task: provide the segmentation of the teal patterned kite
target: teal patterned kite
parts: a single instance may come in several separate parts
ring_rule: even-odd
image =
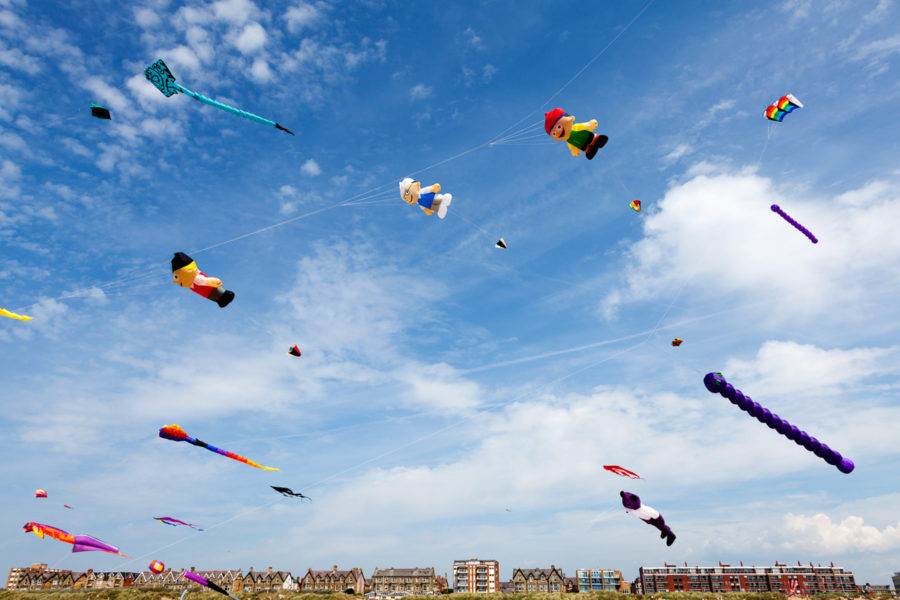
[[[168,98],[177,93],[183,93],[199,101],[239,116],[264,124],[273,126],[292,135],[295,133],[277,123],[259,116],[213,100],[177,84],[174,76],[161,58],[145,69],[144,73],[147,79],[152,83]]]

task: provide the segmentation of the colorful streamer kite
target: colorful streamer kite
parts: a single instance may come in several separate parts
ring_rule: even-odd
[[[855,466],[852,460],[843,457],[839,452],[835,451],[808,434],[757,403],[727,382],[721,373],[707,373],[703,380],[705,386],[711,393],[719,393],[741,409],[787,438],[802,446],[842,472],[848,474],[854,470]]]
[[[193,524],[187,523],[178,519],[170,517],[154,517],[154,519],[164,524],[172,526],[184,525],[195,529],[198,531],[203,531],[203,529],[197,527]]]
[[[32,532],[42,540],[45,535],[62,542],[73,544],[72,552],[97,551],[101,551],[129,558],[132,558],[126,555],[120,554],[117,547],[109,545],[95,538],[85,535],[73,535],[63,530],[51,526],[33,522],[29,522],[24,525],[24,532]]]
[[[213,100],[175,83],[175,78],[163,60],[159,59],[147,67],[144,72],[146,78],[152,83],[168,98],[177,93],[183,93],[197,100],[225,111],[259,123],[273,126],[292,135],[295,133],[277,123],[259,116]]]
[[[30,321],[33,317],[22,315],[17,314],[4,309],[0,308],[0,316],[3,316],[22,321]]]
[[[272,471],[279,471],[281,469],[263,466],[253,461],[239,455],[215,447],[195,438],[188,436],[184,430],[177,424],[172,424],[159,429],[159,437],[170,440],[180,442],[184,441],[196,446],[202,447],[237,461],[247,464],[256,468]]]
[[[629,470],[617,465],[603,465],[604,469],[613,473],[620,476],[627,477],[633,479],[642,479],[639,475]]]
[[[629,204],[629,207],[633,210],[637,212],[641,212],[641,201],[636,199]]]
[[[35,498],[47,498],[47,493],[45,490],[41,489],[36,489],[34,495]]]
[[[199,584],[219,593],[229,597],[235,600],[240,600],[234,597],[224,589],[208,579],[203,577],[192,571],[185,570],[182,574],[183,577]]]
[[[787,94],[769,106],[764,113],[767,119],[777,122],[782,122],[785,115],[790,113],[797,108],[803,108],[803,104],[795,97],[791,94]]]
[[[778,214],[802,233],[809,238],[812,243],[816,244],[818,240],[810,231],[800,224],[781,209],[777,204],[772,204],[770,209]]]

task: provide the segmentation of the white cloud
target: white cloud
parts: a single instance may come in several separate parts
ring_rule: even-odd
[[[897,287],[882,276],[900,260],[900,239],[889,224],[900,221],[900,189],[894,184],[878,200],[864,206],[851,206],[828,199],[807,199],[793,193],[776,189],[771,180],[751,173],[726,173],[709,164],[699,165],[687,181],[674,184],[657,205],[658,211],[647,215],[643,223],[644,236],[624,253],[629,266],[624,276],[625,285],[611,292],[601,305],[607,316],[625,300],[655,298],[681,286],[698,299],[709,293],[720,298],[738,294],[745,302],[779,297],[781,310],[767,319],[809,319],[834,310],[841,315],[845,306],[856,306],[865,313],[869,301],[873,301],[872,286],[877,281],[880,297]],[[815,245],[768,208],[776,203],[821,240]],[[847,256],[866,256],[866,261],[847,261]]]
[[[243,54],[250,54],[258,51],[263,48],[267,40],[267,35],[265,30],[258,22],[251,22],[245,26],[237,38],[234,43],[236,48]]]
[[[484,45],[482,40],[471,26],[469,26],[464,30],[462,34],[466,44],[470,47],[479,50],[484,49]]]
[[[862,516],[848,516],[839,523],[833,522],[829,516],[820,513],[810,516],[789,514],[785,516],[784,523],[789,539],[783,543],[783,547],[789,549],[798,549],[820,553],[845,554],[851,552],[886,552],[900,549],[900,520],[894,525],[888,525],[882,530],[870,525],[865,525]]]
[[[207,63],[211,62],[214,56],[215,49],[213,40],[207,30],[198,26],[190,26],[185,33],[185,37],[191,49],[202,62]]]
[[[0,120],[9,121],[12,119],[12,113],[19,105],[24,95],[23,90],[14,86],[0,83]]]
[[[663,162],[667,164],[671,164],[680,158],[693,152],[693,148],[689,145],[683,143],[678,145],[663,157]]]
[[[263,83],[273,80],[275,76],[268,63],[263,57],[256,57],[250,69],[250,75],[255,81]]]
[[[301,167],[301,171],[304,175],[311,176],[316,176],[322,173],[322,171],[319,165],[314,159],[311,158],[305,161]]]
[[[212,11],[217,19],[239,25],[244,23],[257,14],[258,10],[255,4],[249,0],[218,0],[211,5]]]
[[[296,32],[306,27],[311,26],[322,17],[321,5],[315,5],[301,1],[291,7],[284,13],[284,17],[288,24],[288,30],[292,32]]]
[[[195,73],[200,71],[202,64],[200,59],[194,50],[183,45],[179,45],[172,49],[161,52],[167,64],[178,78],[178,72],[184,70]]]
[[[808,344],[801,344],[791,341],[767,341],[759,349],[752,361],[734,358],[728,361],[724,369],[745,380],[754,381],[755,394],[760,396],[775,393],[782,395],[814,393],[820,397],[826,394],[834,395],[842,391],[840,386],[855,386],[883,371],[883,365],[894,363],[900,365],[900,351],[896,348],[853,348],[845,350],[839,348],[827,350]]]
[[[39,59],[33,56],[24,53],[18,48],[7,48],[3,41],[0,39],[0,64],[12,69],[16,69],[32,75],[37,74],[42,68]]]
[[[147,7],[134,7],[133,10],[135,22],[144,29],[152,28],[158,25],[162,21],[158,15],[157,11]]]
[[[7,159],[3,159],[0,165],[0,198],[14,198],[18,196],[20,192],[17,182],[21,179],[21,169],[18,165]]]
[[[410,98],[413,100],[418,100],[427,98],[431,96],[433,91],[431,87],[421,83],[414,85],[410,90]]]
[[[109,106],[114,113],[129,114],[133,113],[131,103],[122,91],[117,88],[111,86],[98,77],[89,77],[81,82],[82,87],[89,91],[102,103]]]

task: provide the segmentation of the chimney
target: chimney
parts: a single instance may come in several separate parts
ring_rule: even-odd
[[[267,573],[269,576],[272,572],[272,566],[268,566],[267,569]]]
[[[333,565],[333,573],[336,573],[338,568],[338,566],[337,565]]]
[[[195,567],[193,566],[190,567],[190,572],[195,572]]]
[[[250,566],[249,571],[252,572],[254,568],[252,567],[254,566]]]

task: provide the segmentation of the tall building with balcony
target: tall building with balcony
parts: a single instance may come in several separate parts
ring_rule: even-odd
[[[452,569],[455,592],[482,593],[494,593],[500,591],[499,563],[495,560],[483,560],[475,558],[464,560],[454,560]]]
[[[579,592],[602,591],[614,591],[624,593],[630,586],[624,581],[620,572],[616,570],[604,570],[578,569],[576,572],[576,578]]]
[[[857,593],[857,587],[852,573],[834,565],[824,567],[809,565],[805,566],[798,562],[796,567],[776,562],[775,567],[738,566],[734,567],[720,562],[718,567],[683,567],[667,564],[663,567],[640,567],[639,578],[643,593],[670,592],[678,591],[723,593],[728,592],[771,592],[808,594],[824,592]]]
[[[896,593],[900,594],[900,572],[895,572],[892,577],[892,582]]]

